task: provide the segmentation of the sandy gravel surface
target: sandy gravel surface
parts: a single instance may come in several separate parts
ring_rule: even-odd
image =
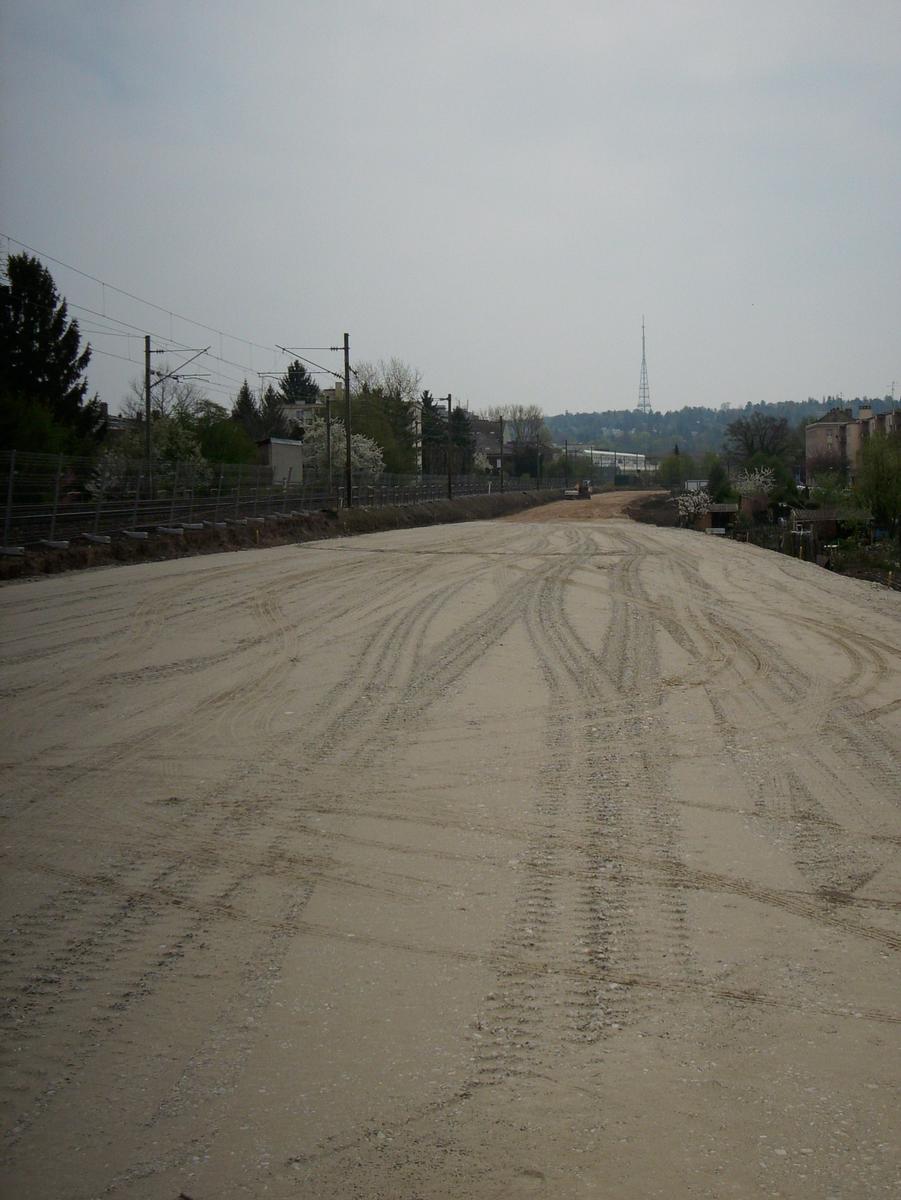
[[[617,517],[625,517],[628,506],[641,498],[657,496],[667,496],[668,492],[649,490],[641,491],[613,491],[596,494],[587,499],[570,499],[553,502],[539,508],[529,509],[503,519],[519,523],[546,522],[550,520],[585,521],[607,520]]]
[[[52,1198],[406,1198],[889,1197],[897,1185],[901,790],[901,597],[746,545],[619,520],[555,519],[437,527],[44,579],[0,588],[3,630],[2,853],[4,1196]]]

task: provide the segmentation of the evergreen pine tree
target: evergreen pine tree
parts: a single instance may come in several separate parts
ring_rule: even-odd
[[[289,422],[285,414],[281,396],[270,383],[262,396],[259,408],[259,421],[261,432],[260,437],[273,437],[284,438],[288,436],[289,430]]]
[[[298,360],[294,360],[289,366],[279,382],[278,395],[281,403],[285,405],[293,405],[315,403],[319,401],[321,393],[318,385],[302,363]]]
[[[60,299],[51,275],[39,260],[24,253],[8,256],[5,281],[0,284],[0,403],[3,409],[0,430],[7,445],[24,449],[79,449],[102,438],[106,427],[106,416],[97,396],[86,402],[87,383],[85,375],[92,353],[88,344],[82,349],[77,321],[68,319],[66,300]],[[24,435],[29,441],[48,443],[25,446],[20,442]]]
[[[231,416],[233,420],[240,424],[249,437],[254,441],[263,436],[261,416],[257,402],[245,378],[240,388],[233,405]]]

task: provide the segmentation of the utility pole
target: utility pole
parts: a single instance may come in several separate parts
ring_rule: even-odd
[[[451,427],[452,413],[452,397],[450,392],[447,397],[448,428],[447,437],[447,460],[448,482],[448,498],[450,501],[453,497],[452,472],[452,431]]]
[[[568,488],[568,438],[564,443],[564,489]]]
[[[152,498],[151,453],[151,368],[150,364],[151,346],[151,336],[146,334],[144,339],[145,357],[145,477],[147,481],[150,495]]]
[[[499,428],[499,449],[500,489],[503,494],[504,490],[504,418],[502,416],[498,418]]]
[[[348,508],[353,507],[353,493],[351,438],[351,403],[350,378],[349,334],[345,331],[343,340],[344,356],[345,419],[346,445],[346,488],[345,503]]]

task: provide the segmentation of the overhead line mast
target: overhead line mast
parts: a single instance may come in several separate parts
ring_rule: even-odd
[[[650,413],[652,409],[650,400],[645,347],[645,324],[643,315],[642,320],[642,355],[638,407],[639,411],[646,413]]]

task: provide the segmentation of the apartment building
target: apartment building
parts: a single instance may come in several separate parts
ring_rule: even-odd
[[[862,446],[868,438],[876,434],[887,434],[901,430],[901,422],[898,411],[875,414],[871,406],[861,405],[855,418],[852,408],[833,409],[818,421],[808,426],[805,431],[805,460],[807,483],[815,479],[817,471],[838,470],[846,473],[852,482],[859,466]]]

